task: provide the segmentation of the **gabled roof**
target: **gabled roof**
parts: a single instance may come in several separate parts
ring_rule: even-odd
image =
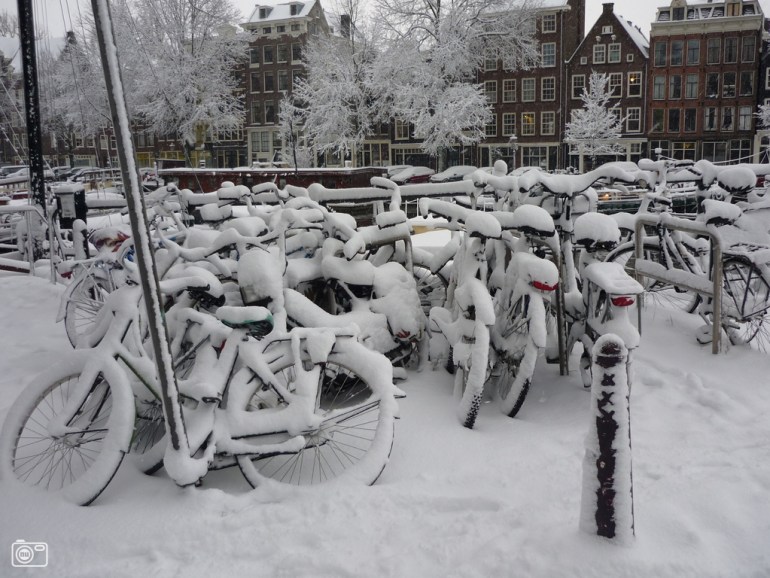
[[[618,22],[622,25],[638,48],[646,57],[649,57],[649,40],[644,35],[640,28],[619,15],[615,15]]]
[[[256,5],[246,24],[260,24],[270,22],[306,17],[315,5],[317,0],[290,1],[260,0]],[[260,18],[261,14],[265,16]]]
[[[613,10],[612,15],[617,23],[620,24],[645,58],[649,58],[649,41],[639,27],[617,14]],[[568,60],[569,63],[582,48],[588,39],[592,37],[592,32],[597,25],[598,19],[593,24],[576,49]]]

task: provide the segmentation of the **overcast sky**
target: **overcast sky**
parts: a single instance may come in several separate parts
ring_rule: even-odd
[[[37,22],[45,22],[47,28],[52,35],[63,36],[68,19],[66,12],[69,7],[73,20],[76,18],[77,0],[34,0],[33,8]],[[639,26],[648,38],[650,23],[654,17],[657,7],[669,5],[670,0],[614,0],[614,11]],[[604,0],[586,0],[587,7],[586,22],[587,29],[593,24],[601,13]],[[234,0],[235,4],[242,12],[244,19],[251,15],[257,0]],[[0,0],[0,11],[16,12],[17,0]],[[770,0],[760,0],[763,12],[770,17]],[[91,4],[86,0],[80,0],[84,4]],[[64,10],[65,16],[61,17]]]

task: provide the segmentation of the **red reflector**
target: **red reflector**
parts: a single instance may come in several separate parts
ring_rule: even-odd
[[[556,290],[558,285],[556,283],[552,286],[546,283],[537,281],[532,281],[531,284],[535,289],[548,292]]]
[[[620,307],[625,307],[633,305],[635,302],[635,298],[628,296],[618,296],[611,299],[613,305]]]

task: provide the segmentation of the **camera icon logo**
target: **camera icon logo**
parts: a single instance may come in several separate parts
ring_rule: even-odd
[[[23,540],[18,540],[12,544],[12,554],[11,559],[13,567],[46,567],[48,564],[48,545],[43,542],[27,542]]]

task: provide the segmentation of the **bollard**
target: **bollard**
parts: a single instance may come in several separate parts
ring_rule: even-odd
[[[632,469],[630,427],[628,369],[628,351],[620,337],[608,333],[597,340],[592,353],[592,378],[591,396],[592,411],[589,429],[585,444],[586,449],[583,464],[583,480],[580,525],[581,530],[622,543],[630,543],[634,536]]]

